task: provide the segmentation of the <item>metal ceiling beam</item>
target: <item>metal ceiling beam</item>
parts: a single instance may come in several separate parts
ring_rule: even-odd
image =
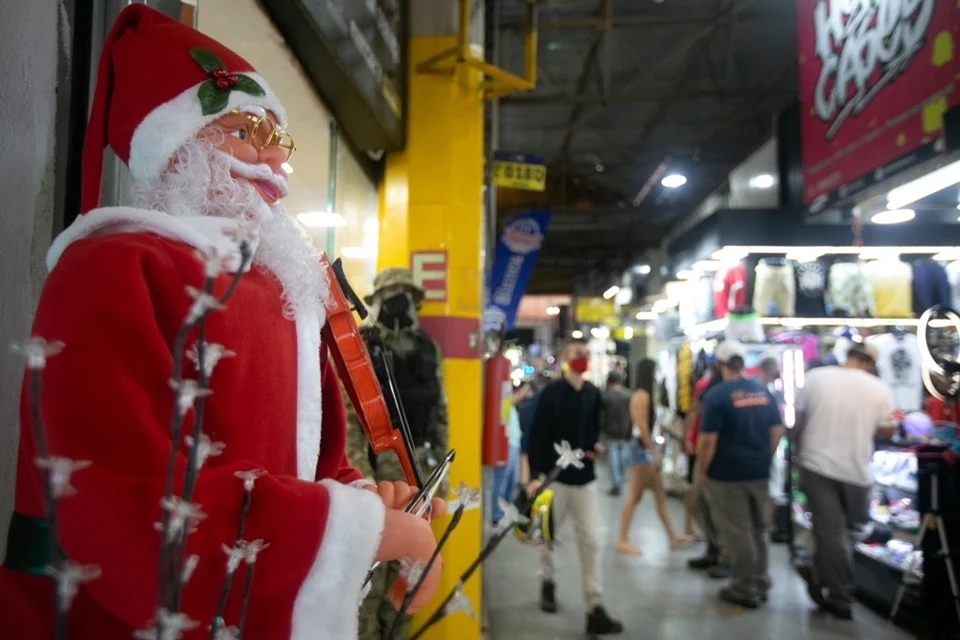
[[[714,13],[697,13],[622,15],[614,16],[610,22],[612,27],[658,26],[693,24],[711,24],[717,19]],[[577,29],[587,29],[604,30],[608,22],[605,16],[589,16],[548,20],[541,19],[538,25],[538,32]],[[513,31],[525,29],[526,24],[518,22],[503,22],[500,29]]]
[[[729,97],[753,97],[757,95],[757,89],[741,86],[736,88],[689,89],[685,90],[676,88],[630,92],[614,93],[606,96],[594,93],[560,94],[516,94],[500,99],[502,106],[532,106],[558,104],[604,103],[627,102],[657,102],[667,100],[671,101],[705,99],[723,99]],[[795,88],[772,88],[763,91],[764,94],[791,95],[795,93]]]

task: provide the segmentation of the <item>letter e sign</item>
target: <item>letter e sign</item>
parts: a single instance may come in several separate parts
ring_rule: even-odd
[[[420,251],[411,254],[411,270],[414,282],[424,289],[426,302],[443,302],[447,300],[447,251]]]

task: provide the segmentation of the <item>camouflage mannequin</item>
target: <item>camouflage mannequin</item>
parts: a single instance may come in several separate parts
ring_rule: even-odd
[[[370,315],[381,328],[385,347],[391,353],[400,396],[415,440],[418,461],[425,476],[433,470],[448,449],[448,427],[446,397],[443,389],[442,358],[438,345],[419,329],[417,314],[425,292],[413,282],[411,271],[403,268],[386,268],[375,277],[373,293],[365,298]],[[371,589],[360,608],[359,640],[381,640],[391,625],[396,612],[386,596],[388,587],[398,576],[397,562],[379,566],[371,583]],[[395,454],[388,452],[374,457],[352,407],[347,402],[347,453],[350,463],[371,479],[378,482],[405,480]],[[404,622],[395,637],[399,640],[406,638],[409,632],[408,621]]]

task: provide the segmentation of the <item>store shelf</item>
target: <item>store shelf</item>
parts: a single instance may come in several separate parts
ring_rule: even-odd
[[[886,491],[891,491],[898,492],[908,498],[913,499],[917,497],[918,490],[917,487],[909,487],[904,485],[894,484],[889,484],[878,481],[875,481],[874,485],[881,487]]]
[[[905,573],[904,568],[889,561],[889,560],[870,551],[870,546],[860,543],[855,546],[856,553],[861,556],[869,559],[877,563],[901,576]],[[915,580],[918,586],[922,580],[923,576],[921,572],[915,570],[910,572],[910,577]]]

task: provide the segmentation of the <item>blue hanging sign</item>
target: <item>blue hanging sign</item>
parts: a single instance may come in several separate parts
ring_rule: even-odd
[[[493,264],[486,280],[486,303],[483,320],[485,331],[497,332],[502,329],[508,331],[512,330],[520,301],[526,289],[551,216],[550,212],[540,211],[532,211],[516,217],[503,228],[497,244]]]

